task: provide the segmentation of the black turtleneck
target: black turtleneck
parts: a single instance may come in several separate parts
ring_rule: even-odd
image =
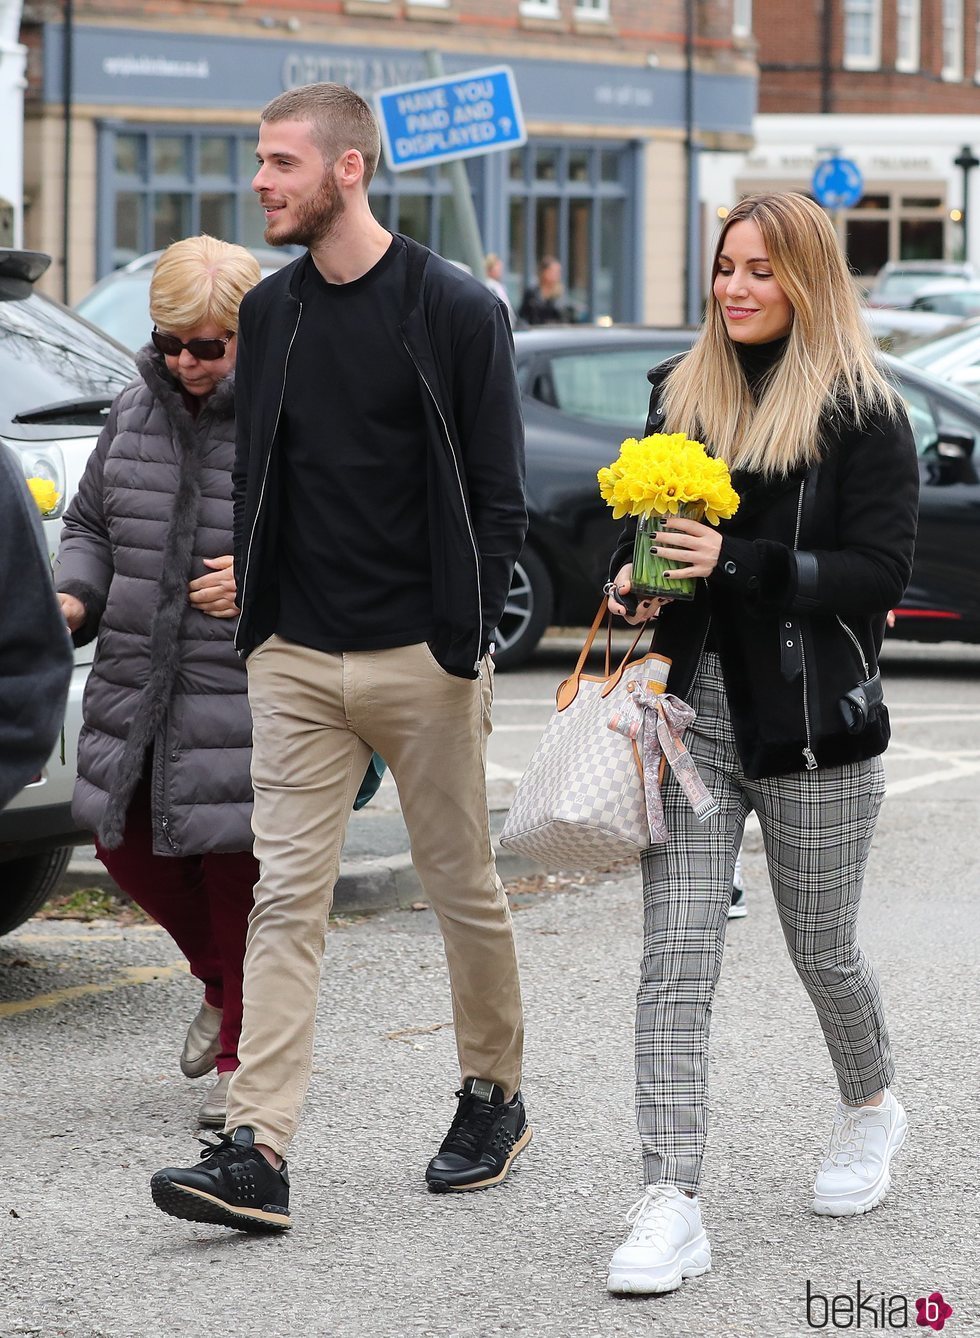
[[[759,389],[764,379],[781,358],[788,344],[789,334],[777,339],[759,344],[734,343],[736,354],[753,396],[757,399]]]

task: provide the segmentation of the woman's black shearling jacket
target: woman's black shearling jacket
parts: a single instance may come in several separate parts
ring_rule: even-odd
[[[881,754],[891,735],[886,708],[882,705],[859,734],[847,733],[839,704],[842,696],[876,671],[886,612],[900,601],[911,573],[916,525],[919,475],[914,440],[903,408],[892,416],[876,412],[859,429],[851,422],[825,427],[820,465],[773,481],[735,470],[732,481],[742,500],[735,517],[721,523],[722,546],[717,566],[708,579],[698,581],[694,601],[677,601],[662,608],[654,648],[672,660],[669,690],[683,698],[689,693],[708,637],[720,658],[739,757],[746,777],[753,779],[815,767],[833,767]],[[650,372],[652,390],[646,435],[663,429],[659,395],[671,363]],[[631,559],[636,520],[629,520],[609,569],[612,576]]]

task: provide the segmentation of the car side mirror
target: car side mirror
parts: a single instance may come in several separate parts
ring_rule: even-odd
[[[938,430],[938,436],[935,446],[935,452],[942,460],[959,461],[968,459],[972,456],[975,446],[975,437],[973,433],[947,428],[940,426]]]

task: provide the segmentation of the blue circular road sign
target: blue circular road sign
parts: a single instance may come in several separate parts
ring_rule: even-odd
[[[811,184],[813,195],[821,205],[827,208],[851,208],[859,202],[863,194],[863,178],[859,168],[853,161],[845,158],[833,157],[819,163],[814,173]]]

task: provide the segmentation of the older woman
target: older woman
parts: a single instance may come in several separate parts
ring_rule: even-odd
[[[151,341],[136,356],[140,376],[117,397],[66,516],[55,573],[62,609],[76,646],[97,638],[96,655],[86,690],[73,811],[78,822],[96,833],[97,854],[119,886],[172,935],[204,989],[202,1004],[188,1031],[179,1066],[189,1078],[217,1069],[218,1077],[199,1112],[200,1124],[219,1127],[224,1123],[226,1089],[237,1060],[245,934],[259,868],[252,854],[250,762],[251,727],[245,670],[232,645],[236,598],[232,564],[231,474],[235,437],[233,376],[239,303],[261,274],[248,250],[201,235],[175,243],[162,252],[150,288]]]

